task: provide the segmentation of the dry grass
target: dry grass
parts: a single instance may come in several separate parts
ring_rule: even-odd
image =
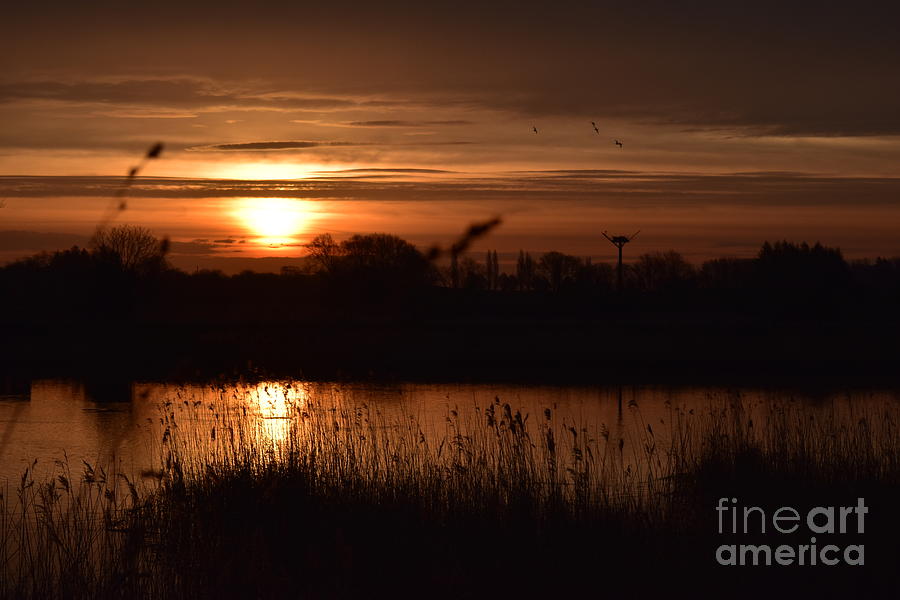
[[[771,404],[762,421],[739,395],[695,413],[671,407],[662,423],[646,423],[637,404],[626,408],[632,434],[618,436],[602,425],[567,423],[548,409],[539,415],[525,415],[499,400],[487,405],[449,411],[442,425],[426,424],[407,416],[389,416],[368,405],[349,406],[309,397],[283,403],[261,421],[247,404],[229,402],[227,387],[212,402],[169,404],[163,410],[160,470],[147,473],[139,485],[86,464],[77,476],[62,462],[57,480],[35,483],[28,472],[0,502],[0,597],[277,596],[292,594],[326,597],[389,593],[404,596],[410,589],[441,597],[559,590],[595,590],[592,565],[635,573],[639,563],[650,561],[658,573],[675,576],[696,563],[710,563],[705,539],[716,498],[734,493],[771,502],[816,500],[806,492],[879,494],[884,502],[896,501],[900,473],[899,408],[892,404],[856,413],[810,412],[787,400]],[[285,386],[282,398],[296,396]]]

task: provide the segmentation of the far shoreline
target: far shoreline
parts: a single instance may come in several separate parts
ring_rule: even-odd
[[[273,379],[287,378],[327,381],[502,383],[564,385],[713,385],[767,387],[900,387],[900,355],[890,347],[900,334],[896,323],[880,328],[864,328],[853,321],[839,321],[828,334],[802,321],[783,322],[763,334],[739,335],[746,323],[697,331],[691,322],[662,321],[637,316],[619,321],[550,320],[524,331],[509,331],[509,324],[474,321],[398,323],[360,323],[342,327],[333,323],[274,325],[95,324],[81,324],[41,331],[30,328],[8,331],[0,356],[0,376],[14,380],[52,378],[169,381],[189,381],[244,378]]]

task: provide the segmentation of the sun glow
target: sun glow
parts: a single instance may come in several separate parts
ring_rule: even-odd
[[[248,397],[250,401],[250,408],[255,410],[259,420],[257,423],[262,442],[269,442],[278,447],[289,439],[292,425],[301,414],[308,401],[308,391],[305,386],[294,384],[282,384],[274,382],[261,382],[253,389],[249,390]]]
[[[230,163],[226,165],[213,165],[208,176],[228,179],[249,180],[294,180],[307,178],[311,172],[318,170],[321,166],[314,164],[300,164],[285,162],[252,162],[236,164]]]
[[[296,243],[295,236],[304,232],[309,226],[312,217],[312,213],[308,201],[284,198],[248,198],[239,201],[235,214],[242,225],[258,238],[259,242],[269,246],[278,246]]]

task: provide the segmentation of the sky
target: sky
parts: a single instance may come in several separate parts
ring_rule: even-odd
[[[719,255],[751,256],[766,238],[806,239],[840,247],[851,257],[900,254],[900,37],[895,34],[900,11],[890,3],[756,2],[563,2],[550,3],[274,2],[33,3],[6,7],[0,30],[0,262],[37,251],[85,242],[130,167],[157,141],[166,144],[162,158],[145,164],[118,221],[146,226],[173,239],[173,259],[179,266],[270,269],[302,255],[310,236],[327,231],[339,238],[371,231],[395,232],[420,245],[446,241],[473,221],[500,214],[505,223],[478,248],[495,247],[510,258],[521,248],[539,252],[553,249],[603,259],[614,255],[599,232],[642,233],[636,253],[676,248],[695,262]]]

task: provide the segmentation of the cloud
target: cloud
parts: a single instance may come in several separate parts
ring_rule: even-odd
[[[222,82],[204,78],[184,77],[160,78],[132,78],[117,80],[100,79],[67,82],[42,80],[0,82],[0,103],[31,101],[51,102],[74,105],[95,105],[121,108],[105,110],[105,116],[133,118],[137,116],[190,116],[198,112],[220,112],[230,110],[283,111],[288,112],[307,110],[328,111],[367,108],[390,108],[408,105],[407,101],[392,99],[377,99],[361,97],[319,96],[288,89],[281,91],[264,91],[253,85]]]
[[[48,252],[67,249],[74,246],[87,247],[89,243],[89,236],[76,234],[52,232],[40,232],[20,230],[2,230],[0,234],[0,253],[17,253],[24,255],[46,251]],[[170,250],[173,255],[207,255],[215,253],[217,249],[245,241],[229,238],[211,241],[203,239],[196,239],[188,242],[174,241],[170,242]]]
[[[199,115],[196,111],[182,110],[183,111],[175,110],[159,109],[135,107],[133,108],[126,107],[124,108],[113,108],[106,110],[98,110],[91,113],[94,115],[116,118],[131,119],[178,119],[195,118]]]
[[[710,77],[701,78],[702,66],[711,59],[693,56],[690,68],[681,60],[671,72],[663,73],[626,47],[621,65],[606,65],[604,81],[630,81],[627,85],[616,85],[612,94],[609,85],[584,80],[581,74],[567,71],[549,72],[538,62],[533,83],[518,79],[491,83],[474,81],[451,88],[441,83],[432,91],[401,88],[397,91],[381,90],[382,98],[337,94],[313,95],[289,88],[267,92],[262,84],[234,83],[194,77],[69,81],[0,81],[0,104],[55,105],[88,109],[97,116],[119,119],[193,119],[203,114],[240,111],[295,112],[327,112],[417,108],[443,111],[455,107],[517,115],[523,118],[566,117],[603,121],[624,120],[681,127],[687,130],[730,133],[745,136],[861,136],[900,135],[900,114],[894,109],[900,101],[900,85],[889,78],[881,78],[869,67],[850,72],[821,73],[821,67],[810,64],[798,81],[792,81],[781,67],[769,67],[760,57],[743,61],[739,80],[721,64],[709,65]],[[327,126],[375,129],[472,126],[477,122],[465,119],[361,119],[349,121],[328,121],[312,118],[292,121]]]
[[[756,172],[713,174],[600,170],[521,171],[487,176],[468,173],[452,173],[443,178],[433,171],[423,172],[420,181],[414,177],[419,171],[398,169],[385,171],[340,171],[297,180],[267,180],[255,181],[142,177],[129,191],[131,197],[176,198],[221,198],[276,197],[333,200],[402,200],[428,202],[469,200],[473,202],[503,201],[548,203],[557,200],[595,204],[599,202],[630,209],[711,206],[723,207],[746,206],[764,207],[805,206],[812,207],[845,206],[850,198],[857,206],[895,206],[900,192],[900,177],[833,177],[791,172]],[[101,197],[113,194],[121,184],[120,177],[0,177],[0,197]]]
[[[571,65],[551,64],[551,57],[539,56],[529,63],[535,72],[528,78],[517,72],[491,78],[488,65],[478,77],[466,75],[458,83],[436,82],[427,89],[412,81],[391,90],[373,82],[369,95],[340,91],[346,87],[334,85],[333,92],[311,93],[296,89],[296,83],[253,80],[217,80],[198,76],[88,79],[73,81],[29,80],[0,81],[0,104],[15,109],[43,107],[61,116],[90,115],[112,119],[176,120],[198,118],[211,113],[254,111],[282,113],[351,113],[357,120],[323,119],[321,114],[291,122],[363,129],[411,129],[427,127],[466,127],[497,118],[498,113],[522,119],[575,118],[603,122],[624,121],[675,127],[694,132],[713,132],[726,136],[900,136],[900,82],[889,75],[891,63],[900,65],[900,50],[876,58],[851,47],[841,57],[818,56],[803,48],[786,58],[775,48],[761,47],[758,54],[741,54],[732,41],[724,40],[721,56],[707,56],[691,43],[671,49],[671,31],[654,42],[657,48],[667,48],[668,68],[660,68],[660,54],[648,59],[647,50],[627,42],[596,67],[603,77],[585,79],[585,74]],[[366,110],[383,113],[385,109],[417,110],[414,117],[458,108],[477,115],[477,119],[366,118]],[[573,59],[567,51],[555,59]],[[230,118],[225,122],[234,124],[242,119]],[[716,37],[705,30],[700,37]]]
[[[453,126],[470,125],[475,124],[471,121],[463,120],[434,120],[430,121],[400,120],[372,120],[368,121],[352,121],[345,124],[355,127],[409,127],[432,126]]]
[[[323,147],[348,147],[366,145],[368,144],[335,141],[331,142],[307,141],[269,141],[267,142],[229,143],[200,146],[194,146],[186,149],[190,151],[265,151],[298,150]]]
[[[336,171],[320,171],[321,174],[336,173],[366,173],[370,172],[383,173],[397,173],[401,174],[416,173],[453,173],[453,171],[437,169],[413,168],[356,168],[352,169],[343,169]]]
[[[211,243],[207,240],[198,239],[187,242],[175,241],[170,241],[170,255],[197,255],[202,256],[214,253],[218,245],[214,243]]]
[[[448,146],[471,145],[477,142],[460,140],[390,143],[353,142],[339,141],[274,141],[230,143],[212,144],[186,147],[186,150],[195,152],[216,151],[228,152],[255,151],[272,151],[303,150],[319,148],[335,148],[377,146],[403,146],[407,147],[430,146]]]
[[[351,110],[402,105],[465,106],[529,115],[603,119],[623,118],[696,127],[736,129],[751,135],[895,135],[900,133],[900,77],[900,36],[896,36],[897,8],[892,2],[868,3],[859,10],[847,10],[846,3],[696,0],[685,4],[654,0],[636,3],[563,0],[554,3],[368,2],[327,3],[312,10],[306,3],[279,2],[268,10],[248,11],[238,3],[155,3],[153,11],[51,0],[46,3],[8,3],[0,41],[6,76],[24,78],[54,70],[79,81],[13,81],[0,86],[0,101],[34,100],[203,110]],[[190,68],[189,77],[87,80],[100,73],[182,72]],[[346,119],[363,127],[403,127],[370,124],[380,117],[356,113]],[[303,23],[303,35],[296,35],[297,23]],[[211,73],[229,80],[217,83]]]
[[[0,251],[10,251],[31,252],[50,251],[70,248],[77,245],[83,247],[88,243],[88,236],[65,233],[54,233],[14,230],[0,231]]]

